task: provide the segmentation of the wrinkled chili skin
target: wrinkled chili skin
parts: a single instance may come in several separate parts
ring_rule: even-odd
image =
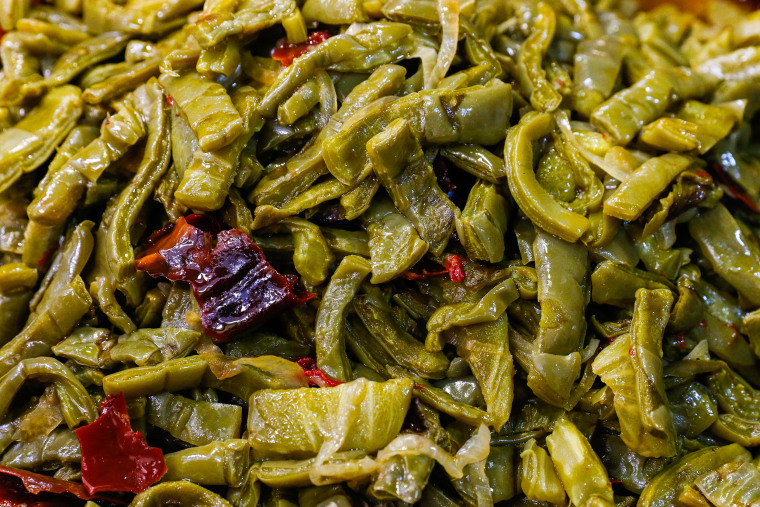
[[[39,507],[58,507],[72,505],[81,505],[80,500],[103,500],[111,504],[124,505],[126,501],[115,497],[88,493],[83,485],[75,482],[62,480],[36,473],[5,466],[0,466],[0,505]]]
[[[262,250],[241,230],[235,229],[219,231],[219,223],[205,215],[192,215],[179,219],[172,229],[162,229],[163,236],[152,236],[148,247],[136,261],[136,268],[147,272],[154,277],[162,276],[174,281],[181,280],[190,283],[201,311],[201,320],[206,332],[215,339],[225,341],[259,324],[286,309],[303,304],[315,296],[307,292],[295,292],[294,281],[276,271],[267,261]],[[216,235],[216,247],[212,246]]]
[[[82,457],[82,481],[90,495],[100,491],[126,491],[134,493],[142,492],[161,478],[167,470],[161,449],[148,446],[143,435],[138,432],[132,431],[127,410],[124,394],[108,395],[101,404],[101,414],[94,422],[75,431],[80,442]]]
[[[302,357],[295,361],[304,371],[305,375],[309,378],[309,385],[312,387],[333,387],[342,384],[342,382],[334,380],[328,377],[322,370],[318,368],[315,360],[310,357]]]

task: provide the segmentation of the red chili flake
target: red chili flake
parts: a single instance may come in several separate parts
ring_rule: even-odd
[[[166,102],[169,106],[173,106],[174,104],[174,100],[172,96],[171,95],[167,95],[166,98]]]
[[[123,394],[108,395],[101,404],[99,417],[92,423],[74,430],[81,445],[82,463],[82,482],[90,494],[100,491],[125,491],[139,493],[158,481],[166,473],[167,469],[161,449],[148,446],[143,435],[139,432],[132,431]]]
[[[693,174],[701,178],[708,180],[711,182],[713,181],[712,175],[706,171],[701,169],[700,169],[692,171],[694,173]]]
[[[740,189],[733,178],[725,169],[722,165],[715,163],[712,166],[713,171],[729,196],[741,202],[751,210],[756,213],[760,214],[760,210],[755,202],[744,190]]]
[[[111,496],[90,494],[82,484],[75,482],[57,479],[53,477],[5,466],[0,466],[0,506],[49,507],[58,507],[70,505],[81,505],[80,500],[102,500],[112,504],[125,505],[127,501]]]
[[[309,378],[309,385],[315,387],[334,387],[343,383],[342,382],[331,379],[320,369],[318,367],[315,360],[310,357],[303,357],[296,360],[296,363],[304,370],[304,374]]]
[[[456,255],[449,255],[444,262],[444,265],[448,272],[451,280],[456,283],[462,282],[465,277],[465,273],[463,267],[463,263],[464,259],[460,256]]]
[[[678,333],[677,333],[674,339],[674,346],[680,349],[684,349],[688,346],[686,341],[685,340],[685,334],[684,332],[680,332]]]
[[[423,390],[427,388],[427,386],[423,384],[418,383],[414,383],[414,389]]]
[[[629,354],[629,356],[634,357],[635,355],[635,349],[632,345],[632,347],[630,347],[628,352]]]
[[[279,62],[286,67],[292,64],[293,60],[298,57],[311,51],[314,47],[331,37],[327,31],[316,31],[311,33],[306,42],[298,44],[291,44],[283,39],[279,41],[271,53],[271,57]]]
[[[303,304],[313,298],[314,294],[296,289],[294,277],[283,276],[268,263],[262,250],[241,229],[220,230],[221,224],[210,215],[191,215],[179,219],[172,229],[164,228],[159,235],[150,235],[148,246],[136,261],[135,267],[155,277],[162,276],[172,281],[181,280],[190,283],[201,311],[201,319],[205,332],[219,341],[226,341],[287,309]]]
[[[610,337],[605,339],[605,341],[601,343],[600,348],[605,348],[613,343],[618,336],[612,336]]]
[[[560,87],[562,87],[566,86],[566,84],[563,80],[557,79],[556,82]]]
[[[447,274],[449,272],[445,269],[433,271],[430,271],[424,268],[419,273],[411,271],[406,272],[401,274],[401,277],[411,281],[424,280]]]
[[[37,269],[43,269],[48,263],[53,255],[58,249],[58,245],[57,245],[45,251],[40,258],[37,263]]]

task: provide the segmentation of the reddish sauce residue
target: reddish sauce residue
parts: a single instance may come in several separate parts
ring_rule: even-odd
[[[732,177],[721,165],[716,163],[717,164],[712,164],[712,168],[717,178],[724,187],[729,195],[731,197],[738,200],[754,212],[760,214],[760,210],[755,202],[744,190],[740,189]]]
[[[132,431],[123,394],[107,396],[101,404],[100,415],[93,423],[75,430],[81,446],[82,462],[82,482],[90,494],[100,491],[124,491],[139,493],[158,481],[166,473],[167,469],[161,449],[148,446],[141,432]]]
[[[684,349],[688,346],[685,340],[685,334],[684,332],[680,332],[676,334],[674,341],[674,346],[680,349]]]
[[[315,387],[333,387],[342,384],[342,382],[331,379],[320,369],[318,367],[315,360],[310,357],[303,357],[296,360],[296,363],[304,370],[304,374],[309,378],[309,385]]]
[[[268,263],[261,249],[241,229],[221,230],[221,224],[208,215],[191,215],[179,219],[173,227],[161,229],[149,237],[147,248],[136,261],[136,268],[147,272],[154,277],[162,276],[172,281],[181,280],[190,283],[201,311],[201,320],[206,333],[218,340],[225,341],[285,310],[300,305],[313,298],[315,294],[295,289],[295,277],[283,276]]]
[[[284,39],[279,42],[276,47],[272,50],[271,57],[280,62],[283,66],[287,66],[291,65],[294,59],[311,51],[314,47],[331,37],[327,31],[316,31],[311,33],[306,42],[298,44],[293,44],[287,43]]]
[[[171,95],[167,95],[166,98],[166,102],[169,106],[173,106],[174,104],[174,100],[172,96]]]
[[[465,273],[463,267],[463,263],[464,259],[460,256],[456,255],[449,255],[444,262],[444,266],[447,270],[449,274],[450,278],[453,282],[458,283],[463,281],[465,277]]]

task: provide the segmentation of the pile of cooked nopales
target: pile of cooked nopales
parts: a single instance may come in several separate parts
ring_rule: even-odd
[[[206,0],[3,0],[0,4],[0,445],[0,504],[15,506],[402,506],[760,506],[760,114],[760,11],[717,0],[698,17],[666,4],[644,13],[633,0]]]

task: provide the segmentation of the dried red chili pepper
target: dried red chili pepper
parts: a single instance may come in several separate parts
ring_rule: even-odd
[[[463,268],[463,264],[464,260],[461,256],[455,255],[449,255],[444,262],[444,266],[447,270],[452,281],[456,283],[462,282],[465,277],[465,273]]]
[[[727,192],[729,196],[740,201],[752,211],[760,214],[760,209],[752,198],[743,190],[738,187],[737,184],[731,175],[726,171],[724,167],[716,163],[711,165],[715,175]]]
[[[331,37],[327,31],[316,31],[311,33],[306,42],[298,44],[293,44],[287,43],[284,39],[279,42],[276,47],[272,50],[271,57],[280,62],[283,66],[287,66],[291,65],[294,59],[312,50],[314,47]]]
[[[103,500],[113,504],[127,504],[125,500],[111,496],[90,494],[82,484],[75,482],[62,480],[36,473],[5,466],[0,466],[0,506],[51,507],[58,507],[68,505],[82,505],[78,500]]]
[[[334,387],[341,384],[342,382],[333,380],[326,375],[322,370],[318,368],[315,359],[308,357],[303,357],[296,360],[296,363],[304,370],[304,374],[309,378],[309,385],[315,387]]]
[[[101,404],[100,416],[92,423],[75,430],[81,446],[82,462],[82,482],[90,494],[100,491],[126,491],[137,493],[143,491],[156,482],[166,473],[167,469],[161,449],[148,446],[143,435],[139,432],[132,431],[123,394],[107,396]]]
[[[219,231],[220,225],[206,215],[191,215],[186,218],[180,218],[172,229],[161,229],[161,234],[151,236],[148,247],[136,261],[136,268],[147,272],[154,277],[162,276],[171,280],[182,280],[190,283],[201,311],[201,321],[207,334],[221,341],[225,341],[283,311],[302,304],[314,297],[310,292],[296,291],[295,280],[279,273],[268,263],[262,251],[248,236],[244,231],[235,229]],[[216,247],[212,246],[216,236]]]

